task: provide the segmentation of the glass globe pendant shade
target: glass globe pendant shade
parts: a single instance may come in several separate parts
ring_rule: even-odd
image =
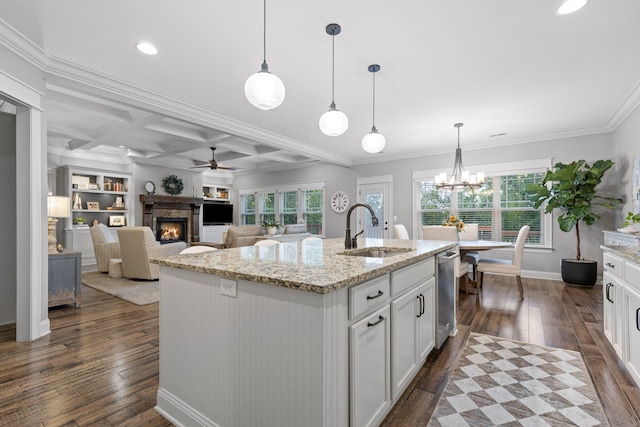
[[[266,63],[263,63],[262,70],[250,76],[245,83],[245,96],[251,104],[261,109],[266,110],[272,109],[278,107],[283,101],[285,97],[285,87],[281,80],[276,76],[268,71]]]
[[[323,114],[319,120],[319,127],[321,131],[325,134],[329,136],[337,136],[343,134],[347,130],[348,126],[348,118],[345,113],[340,111],[335,108],[335,104],[332,104],[329,110]]]
[[[378,133],[374,127],[371,132],[363,137],[362,142],[362,147],[366,152],[371,153],[378,153],[384,149],[386,141],[385,138],[382,134]]]

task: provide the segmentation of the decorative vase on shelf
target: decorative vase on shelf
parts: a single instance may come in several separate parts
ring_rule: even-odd
[[[278,227],[272,226],[267,228],[267,234],[269,235],[273,235],[277,234]]]

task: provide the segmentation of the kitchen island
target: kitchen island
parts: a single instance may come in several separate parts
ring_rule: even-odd
[[[156,410],[175,424],[181,426],[343,426],[376,425],[381,421],[416,373],[434,345],[435,325],[435,255],[453,247],[453,243],[424,241],[360,239],[359,248],[345,251],[343,238],[317,241],[284,243],[267,247],[240,247],[198,254],[175,255],[152,260],[160,266],[160,382]]]

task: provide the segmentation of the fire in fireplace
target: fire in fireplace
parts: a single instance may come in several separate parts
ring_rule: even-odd
[[[158,218],[156,220],[156,240],[163,244],[181,241],[187,241],[187,218]]]

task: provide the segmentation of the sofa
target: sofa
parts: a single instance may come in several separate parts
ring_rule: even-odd
[[[224,237],[224,248],[229,248],[254,245],[259,239],[263,239],[264,235],[262,227],[258,225],[246,225],[244,226],[230,226]],[[282,239],[282,241],[289,241],[300,240],[311,235],[307,232],[307,228],[306,224],[292,224],[284,226],[283,233],[280,237],[287,237]]]

